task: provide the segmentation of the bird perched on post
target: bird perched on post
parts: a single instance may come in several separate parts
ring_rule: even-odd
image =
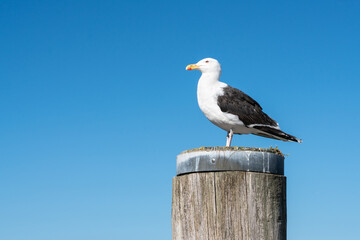
[[[233,134],[252,134],[264,137],[285,141],[297,142],[301,143],[301,140],[280,130],[278,123],[262,111],[262,107],[253,99],[241,91],[228,85],[225,83],[219,81],[221,73],[221,67],[218,61],[212,58],[205,58],[197,63],[186,66],[186,70],[199,70],[202,74],[199,80],[197,90],[197,96],[199,107],[208,119],[217,126],[227,131],[227,137],[226,146],[230,146],[232,140]]]

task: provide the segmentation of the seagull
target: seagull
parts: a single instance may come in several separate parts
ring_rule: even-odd
[[[199,70],[202,74],[198,82],[197,93],[198,105],[209,121],[227,132],[227,137],[226,146],[231,146],[233,134],[252,134],[264,137],[285,141],[302,143],[302,140],[295,137],[280,130],[279,124],[262,111],[260,104],[243,92],[224,83],[219,81],[221,73],[221,66],[217,60],[212,58],[205,58],[197,63],[188,65],[185,70]]]

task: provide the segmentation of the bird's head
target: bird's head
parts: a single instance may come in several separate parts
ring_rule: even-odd
[[[186,70],[192,70],[196,69],[202,72],[203,73],[211,73],[209,72],[221,73],[221,66],[219,62],[215,59],[211,58],[206,58],[199,61],[199,62],[195,64],[191,64],[186,67]]]

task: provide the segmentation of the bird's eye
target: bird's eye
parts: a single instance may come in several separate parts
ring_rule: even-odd
[[[209,63],[209,60],[204,61],[207,63]]]

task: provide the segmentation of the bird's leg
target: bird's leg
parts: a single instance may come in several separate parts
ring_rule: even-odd
[[[226,146],[229,147],[230,147],[233,135],[233,131],[231,128],[230,130],[227,134],[227,139]]]

